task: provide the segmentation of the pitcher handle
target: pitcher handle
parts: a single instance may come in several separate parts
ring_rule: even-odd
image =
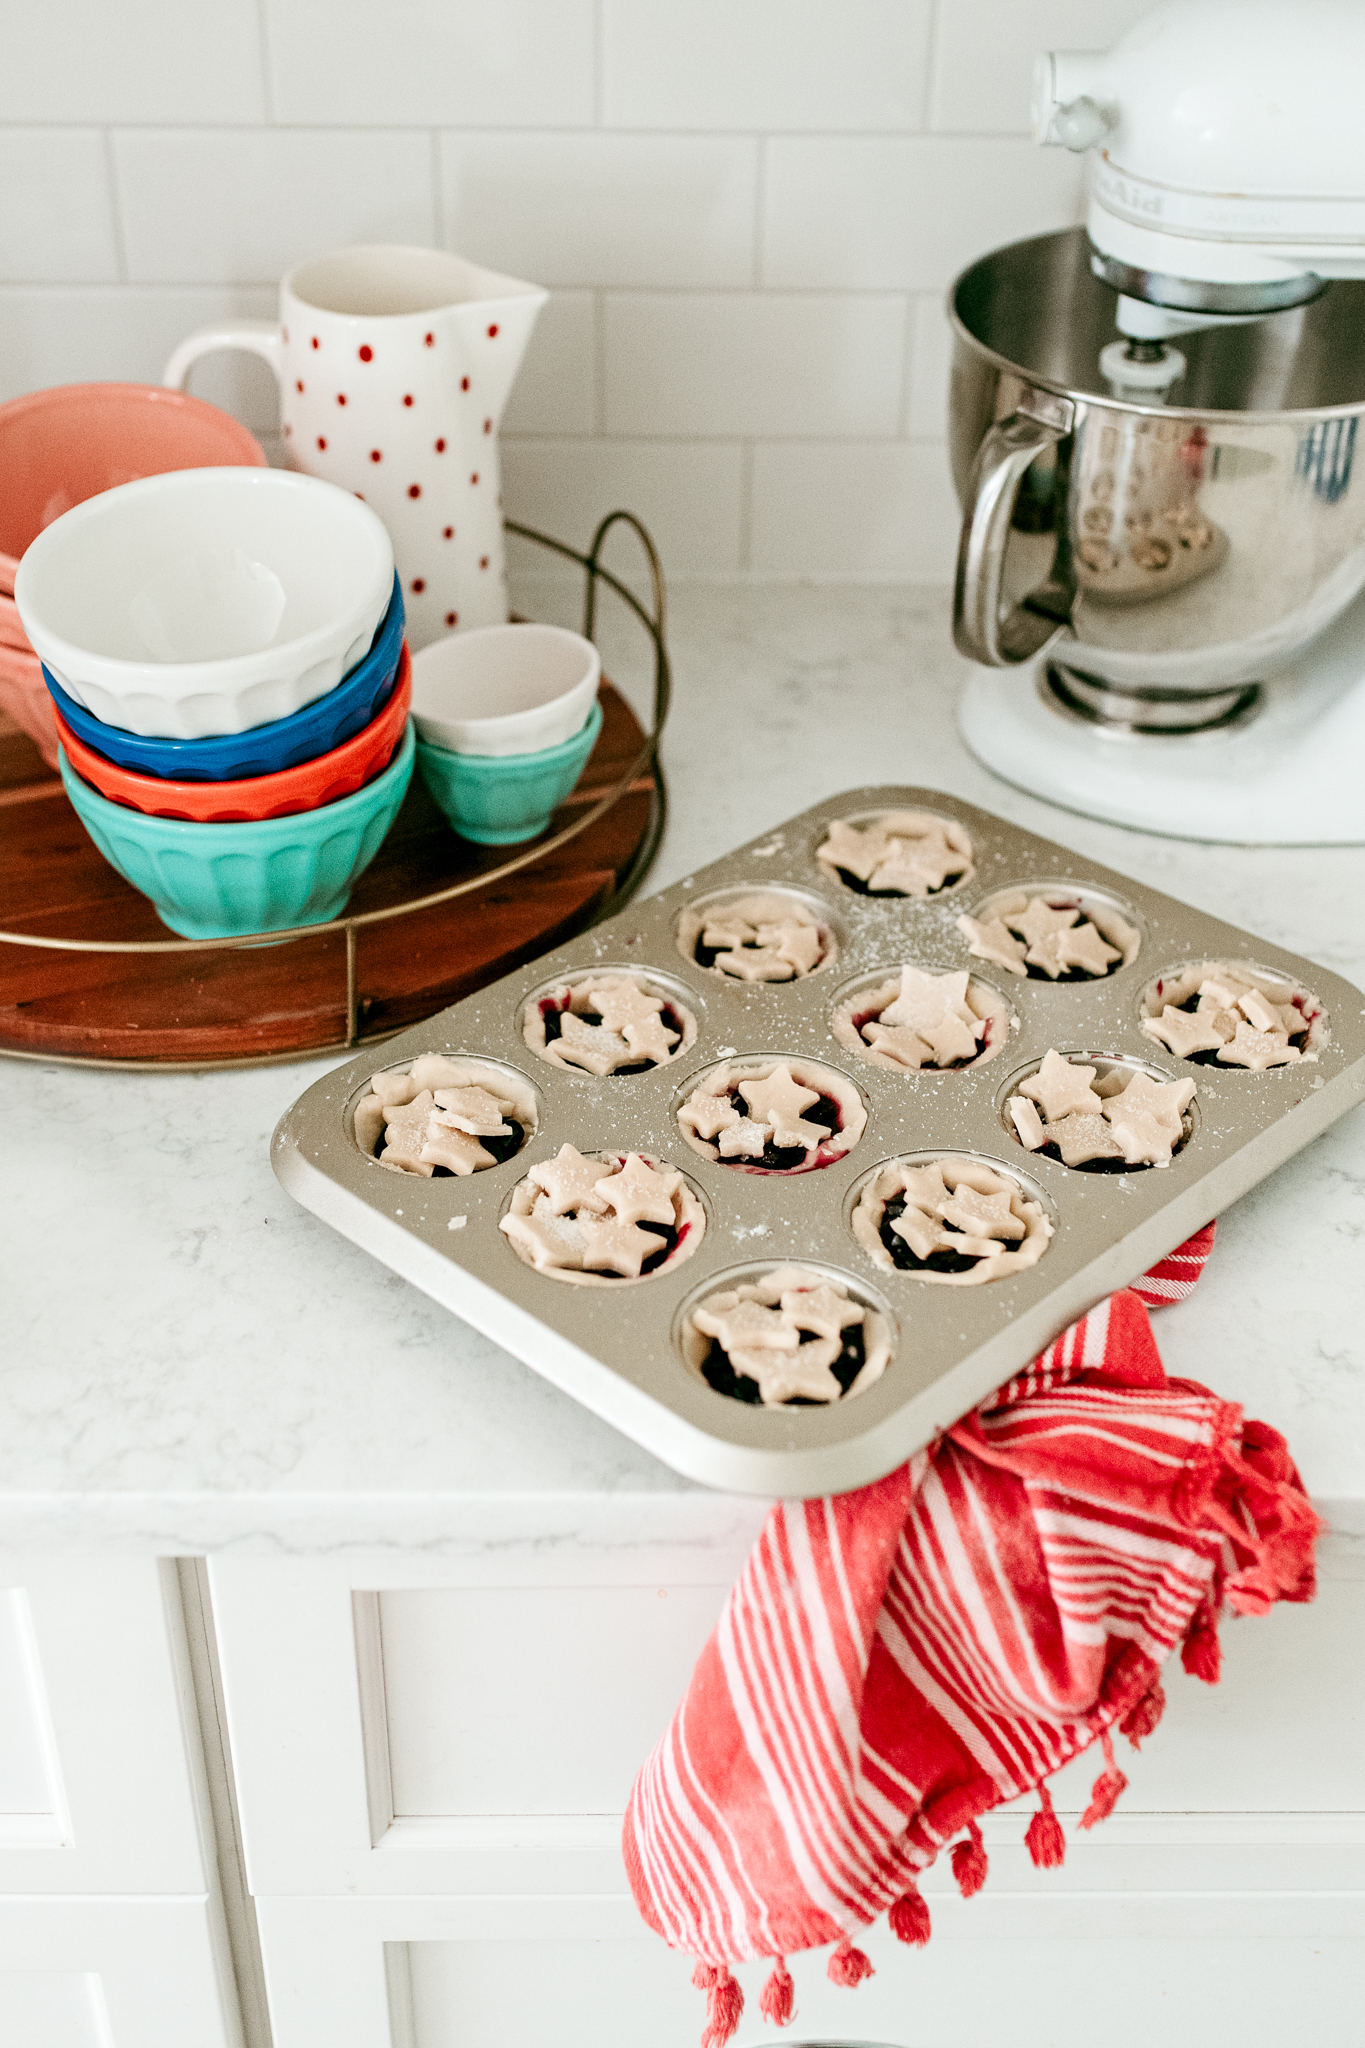
[[[204,356],[222,349],[244,350],[256,354],[265,360],[283,386],[282,340],[278,324],[266,321],[241,320],[233,323],[206,327],[187,337],[176,349],[166,364],[161,381],[165,388],[184,390],[192,365]]]
[[[978,451],[967,490],[956,569],[953,633],[959,652],[983,666],[1013,666],[1033,658],[1063,630],[1066,621],[1042,606],[1033,608],[1028,599],[1002,622],[1001,609],[1005,552],[1021,480],[1026,469],[1041,451],[1058,445],[1073,429],[1075,408],[1073,402],[1045,391],[1027,390],[1015,412],[992,425]]]

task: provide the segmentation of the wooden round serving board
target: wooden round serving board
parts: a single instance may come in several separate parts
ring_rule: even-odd
[[[347,1034],[346,934],[340,930],[285,943],[215,951],[135,953],[66,952],[0,942],[0,1052],[71,1059],[204,1065],[277,1058],[345,1045]],[[358,1038],[381,1038],[435,1012],[579,930],[611,901],[650,831],[657,788],[646,776],[570,843],[488,889],[357,929]],[[165,940],[171,936],[149,903],[104,862],[32,741],[0,713],[0,929],[100,942]],[[415,775],[405,803],[375,862],[356,886],[346,915],[385,910],[494,869],[519,848],[479,848],[455,836]],[[606,682],[602,685],[603,731],[577,788],[552,821],[556,832],[620,781],[645,744],[645,735],[625,700]]]

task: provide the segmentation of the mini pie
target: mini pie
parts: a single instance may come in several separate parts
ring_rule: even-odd
[[[857,1087],[833,1070],[809,1060],[795,1059],[727,1063],[710,1072],[676,1113],[685,1142],[708,1159],[759,1173],[803,1172],[828,1165],[848,1152],[862,1135],[867,1115]]]
[[[848,887],[861,894],[926,897],[967,879],[974,871],[972,844],[966,831],[955,822],[920,812],[900,811],[885,814],[863,825],[844,821],[833,821],[816,857]]]
[[[1258,972],[1244,963],[1201,962],[1153,984],[1144,997],[1143,1031],[1176,1056],[1194,1062],[1262,1070],[1317,1059],[1317,1048],[1326,1037],[1325,1012],[1308,990]]]
[[[1054,1229],[1041,1204],[1027,1195],[1012,1178],[978,1160],[949,1156],[926,1162],[893,1161],[881,1168],[866,1186],[850,1219],[857,1239],[877,1265],[911,1272],[924,1281],[953,1286],[980,1284],[1002,1278],[1035,1264],[1046,1250]]]
[[[428,1177],[438,1174],[465,1176],[508,1160],[535,1133],[538,1119],[535,1093],[529,1085],[489,1062],[424,1054],[408,1068],[374,1074],[370,1092],[355,1105],[354,1134],[360,1149],[389,1170]]]
[[[684,957],[721,976],[752,982],[782,982],[802,978],[833,960],[838,949],[833,935],[799,897],[776,892],[757,892],[688,909],[679,920],[678,945]]]
[[[1023,1080],[1006,1105],[1017,1137],[1025,1149],[1057,1156],[1069,1167],[1101,1172],[1124,1172],[1136,1168],[1167,1167],[1190,1131],[1186,1112],[1197,1091],[1192,1078],[1161,1084],[1147,1074],[1116,1066],[1097,1081],[1097,1067],[1074,1063],[1052,1048],[1034,1073]]]
[[[618,972],[594,975],[563,984],[528,1003],[523,1015],[523,1037],[529,1049],[550,1064],[599,1076],[636,1073],[664,1064],[692,1048],[698,1029],[692,1014],[665,994],[655,993],[645,977]]]
[[[899,1071],[957,1068],[991,1059],[1006,1041],[1010,1025],[1009,1009],[995,992],[964,970],[937,975],[926,973],[908,963],[900,968],[898,978],[858,991],[836,1008],[831,1025],[837,1041],[873,1064]]]
[[[1113,910],[1058,892],[1031,895],[1022,889],[985,907],[993,913],[983,920],[963,915],[956,920],[973,956],[989,961],[1020,977],[1070,981],[1102,978],[1136,958],[1140,934]]]
[[[684,1356],[718,1393],[756,1405],[825,1405],[863,1391],[883,1374],[891,1354],[891,1325],[887,1316],[851,1296],[843,1285],[828,1276],[794,1264],[709,1295],[689,1312],[682,1330]]]
[[[638,1152],[584,1155],[566,1143],[553,1159],[532,1167],[515,1191],[499,1226],[523,1262],[555,1279],[584,1286],[643,1280],[678,1264],[695,1250],[705,1229],[704,1208],[677,1170]]]

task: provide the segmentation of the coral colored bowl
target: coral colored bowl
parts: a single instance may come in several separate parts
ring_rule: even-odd
[[[594,703],[586,725],[571,738],[557,746],[530,754],[495,756],[463,754],[418,741],[417,757],[420,776],[455,832],[476,844],[514,844],[537,836],[549,828],[553,811],[573,790],[600,734],[603,716],[600,703]]]
[[[354,883],[373,860],[399,811],[414,769],[415,735],[410,722],[391,762],[379,777],[340,802],[315,810],[260,822],[207,824],[151,817],[108,801],[83,781],[62,755],[59,768],[68,796],[96,847],[122,876],[151,900],[164,923],[183,937],[206,939],[253,936],[331,921],[343,913]]]
[[[397,686],[379,715],[366,727],[340,747],[312,761],[274,774],[242,781],[180,783],[153,776],[133,775],[84,745],[56,714],[57,735],[73,769],[105,798],[146,815],[212,824],[259,821],[288,816],[334,804],[362,787],[385,769],[400,741],[408,715],[411,695],[411,660],[404,645]]]
[[[266,455],[252,435],[231,416],[204,401],[157,386],[123,383],[97,383],[40,389],[0,405],[0,474],[5,478],[0,503],[0,593],[12,594],[19,559],[38,534],[57,517],[88,498],[138,478],[184,468],[228,466],[266,467]]]
[[[87,747],[134,774],[184,782],[229,782],[269,776],[329,753],[370,723],[385,703],[396,679],[404,630],[404,609],[396,575],[390,605],[368,653],[332,691],[290,716],[241,733],[194,740],[181,740],[131,734],[98,720],[62,690],[48,671],[44,671],[46,686],[65,723]]]

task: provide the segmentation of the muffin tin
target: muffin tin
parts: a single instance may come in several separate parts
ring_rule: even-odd
[[[1365,1097],[1365,994],[1335,975],[941,792],[892,787],[836,796],[321,1079],[282,1118],[271,1147],[276,1177],[301,1203],[690,1478],[737,1492],[811,1497],[862,1486],[892,1469],[1019,1369],[1080,1313],[1145,1270]],[[857,1058],[833,1037],[833,1013],[852,990],[911,961],[934,973],[978,967],[954,921],[1014,887],[1047,892],[1059,876],[1112,902],[1141,935],[1136,957],[1095,982],[1010,981],[1013,1026],[998,1058],[969,1067],[897,1072]],[[791,1263],[817,1269],[888,1312],[894,1328],[891,1362],[872,1386],[829,1406],[753,1406],[712,1390],[689,1361],[682,1330],[689,1308],[732,1278]],[[630,1286],[565,1287],[522,1263],[497,1227],[526,1171],[568,1142],[584,1153],[640,1151],[681,1170],[703,1202],[707,1227],[687,1262]],[[1056,1232],[1035,1266],[982,1285],[952,1289],[875,1265],[852,1232],[851,1213],[871,1174],[889,1159],[975,1156],[1041,1189]],[[515,1068],[537,1092],[540,1126],[516,1157],[465,1178],[399,1176],[362,1154],[351,1120],[372,1074],[430,1052],[496,1059]],[[1027,1151],[1012,1138],[1005,1104],[1020,1078],[1052,1048],[1198,1083],[1187,1137],[1168,1167],[1091,1174]],[[817,1170],[773,1175],[706,1160],[684,1142],[675,1108],[718,1061],[789,1055],[836,1069],[861,1095],[867,1126],[849,1152]],[[1220,1068],[1171,1058],[1141,1030],[1143,994],[1155,976],[1197,960],[1246,962],[1312,992],[1326,1012],[1315,1059],[1265,1071]],[[686,1054],[648,1071],[598,1077],[558,1069],[529,1052],[521,1032],[524,1004],[551,983],[627,968],[681,993],[699,1028]],[[787,982],[736,982],[679,957],[678,926],[691,906],[722,891],[796,891],[837,940],[837,957],[818,971]],[[830,822],[904,809],[929,809],[966,827],[975,853],[971,877],[926,898],[870,897],[841,886],[815,858]]]

